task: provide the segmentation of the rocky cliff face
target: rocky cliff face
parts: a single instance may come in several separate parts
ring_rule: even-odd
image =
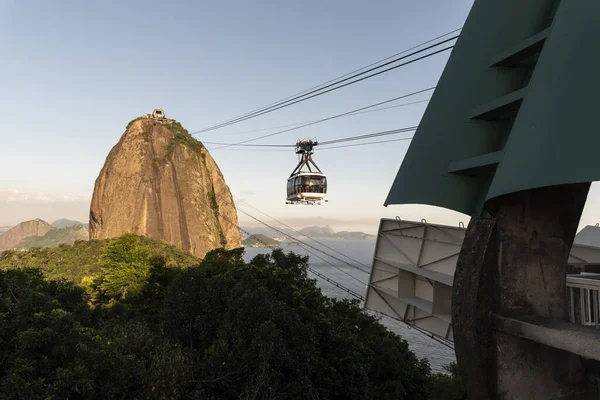
[[[44,221],[39,219],[32,220],[23,222],[12,228],[0,235],[0,250],[3,250],[15,248],[24,238],[34,236],[43,236],[51,230],[51,225]]]
[[[202,257],[210,250],[221,247],[236,248],[242,244],[237,224],[237,215],[229,189],[218,166],[203,145],[192,137],[179,123],[168,120],[159,121],[151,118],[139,118],[130,123],[119,141],[110,152],[96,181],[91,205],[89,229],[91,239],[101,239],[119,236],[123,233],[130,232],[165,241],[198,257]]]

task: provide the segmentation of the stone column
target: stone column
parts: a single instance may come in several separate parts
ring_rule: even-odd
[[[585,378],[585,371],[579,356],[496,330],[494,324],[494,315],[506,317],[521,315],[564,321],[568,320],[566,281],[567,261],[587,196],[590,184],[583,183],[540,188],[514,193],[494,199],[486,205],[492,217],[474,217],[468,227],[455,274],[452,315],[457,359],[467,388],[469,399],[485,400],[490,399],[517,400],[580,399],[593,398]]]

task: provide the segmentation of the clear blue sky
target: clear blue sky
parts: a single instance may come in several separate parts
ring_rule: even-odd
[[[117,142],[129,120],[159,107],[192,132],[287,96],[462,26],[473,0],[366,1],[227,1],[215,2],[101,1],[0,1],[0,119],[0,226],[38,217],[50,220],[60,217],[86,220],[93,184],[111,147]],[[295,153],[222,150],[212,152],[235,196],[296,226],[329,223],[336,229],[376,230],[379,217],[388,216],[455,224],[466,218],[452,212],[421,206],[381,206],[408,146],[409,141],[343,149],[317,151],[314,158],[329,178],[329,203],[319,207],[285,206],[285,182],[296,162]],[[435,85],[448,57],[446,53],[263,117],[198,136],[199,140],[232,142],[246,139],[272,131],[237,134],[242,131],[322,118]],[[292,144],[300,137],[317,137],[320,141],[418,124],[426,105],[422,104],[340,119],[257,142]],[[590,224],[598,214],[586,209]],[[426,94],[410,100],[428,99]]]

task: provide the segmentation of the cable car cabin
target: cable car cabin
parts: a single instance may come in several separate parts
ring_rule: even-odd
[[[300,172],[288,178],[287,185],[287,201],[290,203],[300,203],[309,204],[318,203],[326,198],[327,186],[326,176],[322,173],[304,172]]]
[[[298,164],[288,179],[287,184],[287,204],[318,204],[325,199],[327,191],[327,184],[326,177],[312,159],[313,148],[318,144],[316,141],[308,140],[304,140],[296,142],[296,154],[298,154],[300,159]]]

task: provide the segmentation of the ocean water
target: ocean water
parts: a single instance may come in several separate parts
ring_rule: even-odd
[[[298,254],[310,256],[309,264],[311,268],[346,287],[365,296],[369,277],[367,273],[352,267],[338,260],[326,256],[313,249],[308,250],[299,246],[284,245],[279,246],[286,252],[292,251]],[[433,371],[442,372],[444,366],[455,360],[455,355],[453,350],[416,330],[396,320],[383,316],[380,322],[390,330],[399,335],[407,341],[411,349],[420,358],[427,358]],[[354,264],[358,261],[363,269],[370,270],[375,246],[375,240],[351,240],[319,239],[320,242],[357,261],[351,261],[327,248],[307,239],[303,241],[336,257]],[[325,295],[337,298],[353,298],[348,293],[321,279],[317,279],[317,284]],[[272,249],[264,248],[252,248],[248,247],[243,258],[248,262],[257,254],[270,253]],[[324,259],[322,260],[309,252],[313,253]],[[317,278],[311,274],[310,278]]]

